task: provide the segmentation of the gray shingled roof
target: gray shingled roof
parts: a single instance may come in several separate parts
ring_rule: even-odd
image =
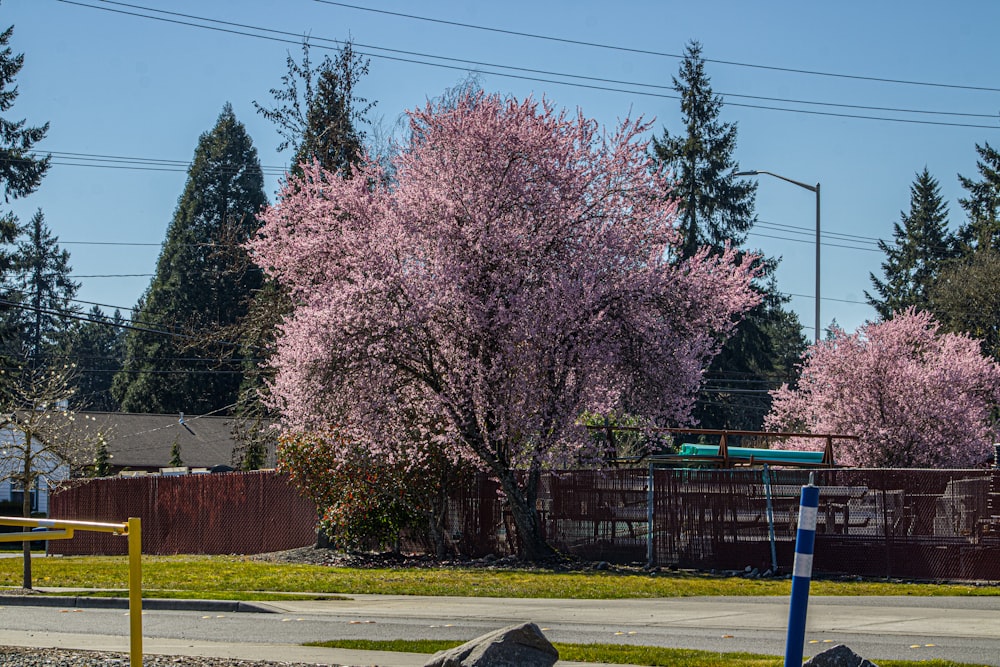
[[[233,419],[228,417],[185,417],[182,423],[179,415],[94,412],[81,412],[96,420],[99,426],[108,433],[108,449],[112,456],[111,463],[116,469],[155,470],[170,465],[172,447],[176,441],[180,448],[180,457],[185,467],[209,467],[220,464],[231,465],[233,450],[237,443],[232,433]]]

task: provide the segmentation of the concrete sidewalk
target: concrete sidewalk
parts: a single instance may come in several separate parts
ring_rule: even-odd
[[[291,662],[348,667],[421,667],[431,658],[428,654],[312,647],[293,644],[216,642],[199,640],[162,638],[143,636],[143,654],[153,655],[217,657],[257,661]],[[243,613],[320,614],[344,611],[324,601],[292,601],[277,603],[264,603],[236,601],[144,598],[143,611],[178,610],[212,613]],[[58,648],[129,653],[129,638],[112,635],[0,630],[0,646],[16,646],[38,648]],[[107,598],[57,594],[53,595],[0,595],[0,606],[40,606],[66,608],[128,609],[128,598]],[[636,667],[631,665],[558,661],[556,667]],[[421,605],[432,598],[394,596],[387,609],[398,608],[399,602]],[[37,588],[46,593],[66,593],[85,592],[81,589]],[[368,605],[382,596],[360,596],[367,598]],[[466,598],[449,598],[453,604]],[[343,599],[330,602],[348,602]],[[452,605],[450,614],[456,611]]]

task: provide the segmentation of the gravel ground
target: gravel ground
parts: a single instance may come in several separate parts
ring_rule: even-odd
[[[130,658],[124,653],[58,649],[39,649],[8,647],[0,647],[0,663],[5,667],[128,667]],[[250,661],[222,658],[166,656],[155,656],[145,655],[143,659],[143,667],[175,667],[179,666],[192,667],[318,667],[348,667],[332,665],[325,663],[301,663],[261,661]]]

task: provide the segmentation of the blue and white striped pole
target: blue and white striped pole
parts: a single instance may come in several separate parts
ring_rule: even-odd
[[[819,488],[814,485],[811,473],[808,486],[802,486],[801,493],[795,555],[793,565],[791,594],[784,667],[801,667],[802,663],[809,592],[811,579],[819,496]]]

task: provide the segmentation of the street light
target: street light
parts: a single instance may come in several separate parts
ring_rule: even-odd
[[[816,215],[815,268],[815,340],[819,342],[821,331],[820,308],[820,298],[821,294],[820,285],[820,243],[821,237],[820,214],[820,183],[812,185],[779,175],[772,172],[761,170],[751,170],[734,173],[733,176],[754,176],[765,174],[793,184],[815,193],[816,197]]]

